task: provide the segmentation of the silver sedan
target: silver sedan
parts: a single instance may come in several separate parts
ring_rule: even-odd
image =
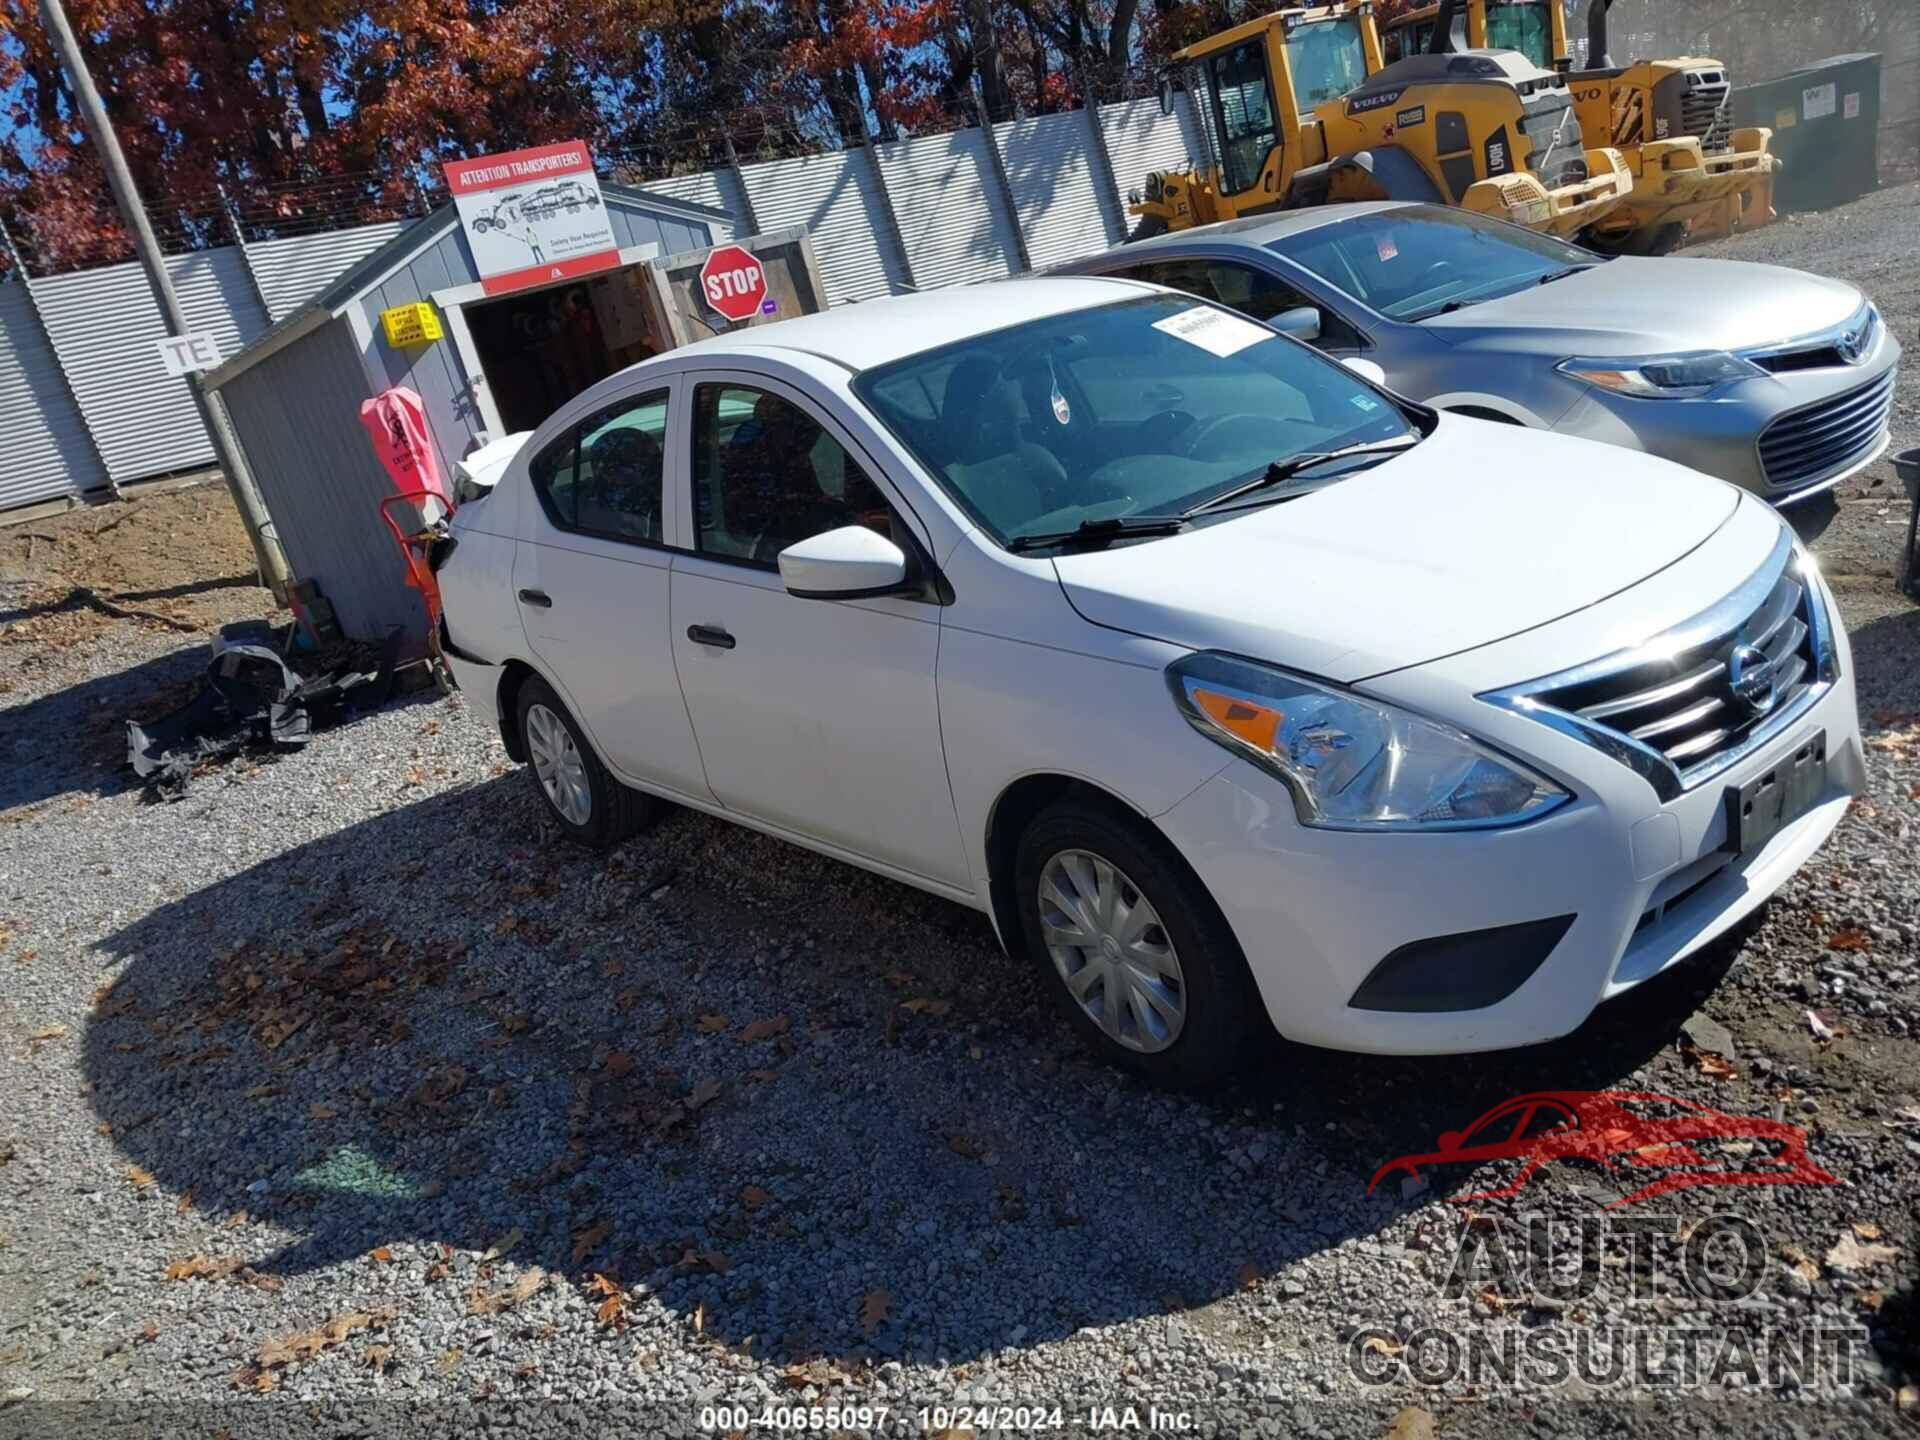
[[[1126,276],[1175,287],[1230,306],[1333,354],[1373,360],[1398,392],[1441,408],[1641,449],[1720,477],[1784,506],[1822,492],[1871,463],[1884,451],[1900,347],[1869,300],[1847,283],[1778,267],[1687,257],[1609,259],[1569,243],[1459,209],[1389,202],[1330,206],[1220,223],[1128,245],[1059,268],[1071,272]]]

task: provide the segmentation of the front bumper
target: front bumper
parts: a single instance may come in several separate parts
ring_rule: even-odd
[[[1770,425],[1800,411],[1831,402],[1898,373],[1901,347],[1883,324],[1876,347],[1859,365],[1792,371],[1746,380],[1699,399],[1640,399],[1582,385],[1583,394],[1553,427],[1557,432],[1638,449],[1728,481],[1781,507],[1827,491],[1876,461],[1887,448],[1889,433],[1883,426],[1875,440],[1831,466],[1784,484],[1771,483],[1762,459],[1761,435]]]
[[[1562,780],[1576,799],[1535,823],[1510,829],[1421,835],[1345,833],[1302,827],[1280,782],[1238,760],[1159,819],[1160,826],[1208,886],[1243,948],[1272,1023],[1288,1039],[1347,1050],[1407,1054],[1475,1052],[1542,1042],[1575,1030],[1599,1004],[1693,954],[1754,910],[1795,872],[1830,834],[1865,781],[1846,638],[1837,632],[1840,678],[1803,714],[1730,769],[1664,803],[1645,780],[1600,752],[1531,719],[1491,716],[1481,735]],[[1571,915],[1574,920],[1542,964],[1507,997],[1481,1009],[1418,1013],[1357,1009],[1349,1001],[1383,957],[1424,940]],[[1767,771],[1820,731],[1826,736],[1828,783],[1811,807],[1760,849],[1737,858],[1727,853],[1726,794]],[[1383,698],[1413,704],[1433,683],[1367,686]]]

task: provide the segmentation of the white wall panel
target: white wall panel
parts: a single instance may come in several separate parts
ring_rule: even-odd
[[[1147,173],[1154,171],[1183,171],[1202,165],[1205,149],[1188,96],[1183,92],[1177,94],[1173,115],[1162,115],[1157,98],[1150,97],[1100,106],[1097,114],[1121,197],[1143,188]]]
[[[916,287],[923,290],[1005,277],[1017,271],[1017,245],[1011,219],[999,199],[982,131],[967,129],[947,134],[926,136],[875,148]]]
[[[866,156],[847,152],[835,152],[747,165],[741,171],[757,224],[764,232],[798,225],[810,229],[830,305],[904,292],[907,288],[896,249],[884,230],[884,206],[875,187],[874,171]]]
[[[25,283],[0,281],[0,456],[0,510],[103,486],[107,480],[35,311]]]
[[[319,295],[333,282],[411,223],[395,221],[250,243],[246,251],[273,321],[277,322]]]
[[[1102,182],[1092,149],[1086,118],[1080,111],[1001,123],[994,128],[1030,260],[1036,270],[1103,250],[1123,238],[1112,231],[1100,190]]]

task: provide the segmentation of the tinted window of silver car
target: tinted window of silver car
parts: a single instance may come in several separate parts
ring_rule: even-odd
[[[1302,307],[1314,307],[1321,312],[1321,336],[1315,343],[1318,349],[1357,350],[1364,344],[1361,336],[1344,320],[1283,279],[1263,269],[1233,261],[1196,257],[1152,263],[1129,271],[1142,280],[1180,290],[1223,305],[1256,319],[1270,323],[1283,312]]]

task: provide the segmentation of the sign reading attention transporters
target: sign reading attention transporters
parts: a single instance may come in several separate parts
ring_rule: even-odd
[[[759,313],[768,296],[764,266],[752,253],[739,245],[723,245],[712,252],[702,265],[699,278],[702,292],[708,304],[722,316],[736,323],[746,321]]]
[[[497,294],[569,279],[618,266],[618,248],[586,143],[576,141],[446,163],[445,175],[486,293]]]

